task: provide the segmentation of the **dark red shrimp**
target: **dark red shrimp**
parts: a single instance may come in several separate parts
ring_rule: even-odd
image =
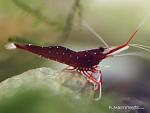
[[[101,96],[102,77],[101,70],[98,65],[103,59],[107,59],[106,58],[129,48],[131,40],[132,40],[135,35],[138,31],[140,27],[140,25],[136,30],[131,36],[128,41],[124,44],[111,49],[112,48],[106,48],[102,47],[95,49],[87,50],[83,51],[79,51],[77,52],[61,46],[56,46],[42,47],[30,44],[26,45],[19,44],[13,43],[9,44],[9,47],[7,46],[9,49],[12,48],[17,48],[25,50],[39,55],[48,59],[56,61],[61,63],[66,64],[74,68],[72,69],[79,72],[90,82],[93,83],[94,87],[94,91],[97,92],[98,90],[99,94],[99,97],[97,98],[98,100]]]
[[[104,59],[106,55],[102,52],[104,52],[104,48],[93,49],[84,51],[81,51],[77,52],[61,46],[56,46],[42,47],[30,44],[25,45],[19,44],[11,43],[11,47],[22,49],[33,53],[36,54],[40,55],[42,57],[59,62],[65,64],[66,64],[73,67],[73,68],[81,73],[86,77],[88,81],[92,82],[97,88],[97,84],[99,84],[99,82],[98,82],[96,77],[95,79],[92,75],[93,72],[96,73],[97,71],[97,65],[98,65],[100,61]],[[90,74],[89,75],[88,71],[91,71],[92,73]]]
[[[11,47],[22,49],[33,53],[41,56],[48,59],[56,61],[61,63],[66,64],[72,67],[73,67],[74,70],[76,70],[86,77],[86,79],[90,82],[94,84],[94,91],[101,90],[102,79],[101,70],[98,70],[98,64],[104,59],[110,56],[115,52],[119,50],[121,50],[125,48],[128,48],[129,44],[129,43],[137,31],[136,31],[132,37],[131,37],[127,43],[117,47],[111,50],[107,51],[104,50],[107,49],[102,47],[95,49],[87,50],[83,51],[79,51],[77,52],[61,46],[56,46],[42,47],[30,44],[25,45],[19,44],[11,43]],[[95,73],[96,75],[93,74]]]

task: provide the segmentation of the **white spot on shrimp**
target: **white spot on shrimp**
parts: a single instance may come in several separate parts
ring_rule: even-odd
[[[83,56],[88,56],[86,54]]]
[[[96,55],[98,53],[95,52],[94,54]]]
[[[62,54],[65,55],[64,51]]]
[[[59,48],[57,45],[56,48]]]
[[[28,46],[31,46],[33,44],[28,44]]]
[[[78,55],[77,57],[77,61],[79,59]]]

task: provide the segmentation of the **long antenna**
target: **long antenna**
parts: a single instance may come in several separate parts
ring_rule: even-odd
[[[126,53],[122,54],[114,55],[116,57],[129,56],[143,56],[143,54],[139,52],[129,52],[131,53]]]
[[[145,47],[146,46],[142,46],[130,44],[130,46],[134,47],[145,50],[146,51],[150,52],[150,49]]]
[[[129,44],[135,46],[133,45],[138,46],[139,46],[150,49],[150,46],[148,46],[140,44]]]
[[[143,19],[139,24],[135,31],[134,33],[133,31],[133,33],[130,37],[126,44],[128,45],[134,37],[138,32],[139,30],[145,22],[147,18],[148,18],[150,14],[148,13],[149,14],[145,15]]]
[[[93,34],[99,39],[100,39],[100,41],[107,47],[105,48],[109,48],[108,44],[104,41],[104,40],[92,27],[84,20],[83,22],[82,20],[82,25],[85,27]]]

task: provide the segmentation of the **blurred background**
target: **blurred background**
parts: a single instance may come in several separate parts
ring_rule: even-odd
[[[22,73],[28,70],[41,67],[49,67],[53,69],[58,70],[63,69],[66,65],[61,64],[56,62],[44,59],[30,53],[20,50],[6,50],[4,46],[8,41],[8,39],[18,42],[29,43],[33,43],[37,45],[45,46],[56,45],[60,45],[77,51],[82,50],[97,48],[104,44],[95,36],[84,26],[82,24],[82,20],[84,20],[107,42],[110,46],[114,46],[122,44],[127,41],[130,36],[135,30],[136,28],[143,19],[145,15],[149,14],[150,10],[149,5],[150,5],[150,1],[146,0],[101,0],[0,0],[0,82],[8,78]],[[149,84],[150,76],[150,55],[148,52],[138,48],[131,47],[131,48],[123,53],[130,53],[133,55],[127,56],[115,57],[104,60],[101,64],[102,71],[104,80],[104,91],[106,95],[112,93],[119,95],[119,99],[123,99],[126,104],[143,103],[142,106],[146,105],[150,105],[150,89]],[[148,17],[139,32],[135,37],[132,43],[136,43],[144,45],[150,46],[150,17]],[[141,113],[148,113],[148,111],[144,111]]]

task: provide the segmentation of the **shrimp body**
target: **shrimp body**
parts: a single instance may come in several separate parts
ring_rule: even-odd
[[[103,47],[95,49],[87,50],[83,51],[79,51],[77,52],[67,48],[60,46],[55,46],[41,47],[36,45],[28,44],[27,45],[17,44],[13,43],[13,46],[16,48],[25,50],[38,55],[45,58],[52,60],[68,65],[74,68],[71,70],[75,70],[79,72],[90,82],[97,86],[98,85],[100,81],[102,82],[102,80],[96,80],[99,78],[101,78],[100,75],[93,76],[93,73],[97,73],[98,71],[97,69],[98,65],[107,55],[102,52],[104,52],[104,48]],[[95,89],[97,89],[96,87]]]
[[[100,61],[104,58],[105,54],[101,53],[104,51],[101,49],[94,49],[83,51],[81,51],[77,52],[67,48],[60,46],[56,46],[42,47],[34,45],[29,44],[27,45],[15,44],[15,45],[17,48],[25,50],[41,56],[42,57],[59,62],[65,64],[66,64],[75,68],[81,69],[86,68],[91,68],[96,65],[98,65]]]

